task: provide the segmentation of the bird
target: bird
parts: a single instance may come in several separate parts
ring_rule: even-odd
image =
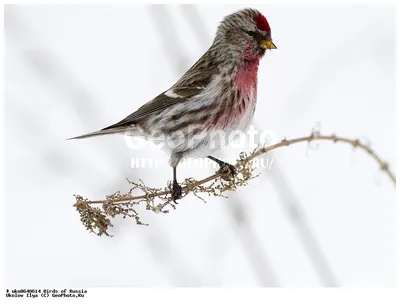
[[[231,174],[235,174],[235,166],[211,156],[214,152],[224,147],[224,143],[229,139],[229,134],[234,131],[244,131],[249,127],[254,115],[257,99],[257,80],[259,63],[265,54],[266,50],[277,49],[271,38],[271,28],[265,16],[256,9],[247,8],[235,12],[223,18],[218,27],[213,42],[207,51],[171,87],[143,105],[122,120],[98,131],[74,137],[68,139],[80,139],[111,134],[123,134],[131,136],[146,136],[153,138],[160,134],[166,136],[173,144],[169,144],[167,148],[170,154],[169,163],[173,170],[172,197],[173,202],[182,198],[182,189],[177,180],[177,165],[183,158],[206,157],[218,163],[221,169],[228,170]]]

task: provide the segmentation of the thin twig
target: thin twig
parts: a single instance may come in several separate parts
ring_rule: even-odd
[[[237,162],[235,166],[237,168],[246,163],[263,154],[281,147],[283,147],[303,142],[322,141],[328,141],[346,143],[351,145],[355,148],[359,148],[373,157],[379,165],[381,170],[388,175],[392,182],[396,185],[396,179],[394,174],[390,171],[388,163],[382,160],[368,145],[364,144],[358,139],[351,139],[334,135],[336,134],[328,135],[321,135],[317,133],[312,133],[310,136],[302,137],[289,140],[285,139],[276,144],[262,148],[249,155],[249,156]],[[80,205],[113,203],[117,204],[128,201],[132,201],[146,199],[163,196],[172,193],[171,189],[137,196],[125,196],[111,199],[94,201],[86,200],[79,200],[73,205],[76,207]],[[193,183],[183,188],[183,192],[187,194],[191,192],[191,189],[214,180],[219,177],[223,177],[223,173],[220,172]]]

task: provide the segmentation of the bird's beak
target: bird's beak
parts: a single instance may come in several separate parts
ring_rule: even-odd
[[[262,40],[261,43],[261,47],[265,49],[277,49],[277,48],[273,42],[271,41],[273,40]]]

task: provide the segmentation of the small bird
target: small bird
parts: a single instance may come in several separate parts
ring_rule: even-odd
[[[166,135],[174,144],[169,145],[169,150],[171,154],[170,161],[173,171],[172,197],[174,202],[182,197],[182,187],[177,183],[176,168],[180,160],[184,157],[206,157],[218,163],[221,168],[235,174],[235,167],[212,156],[213,152],[221,148],[232,131],[246,130],[253,118],[257,97],[257,78],[259,62],[264,55],[267,49],[277,49],[271,38],[271,30],[267,19],[257,10],[248,8],[239,11],[225,17],[218,27],[215,38],[211,46],[191,68],[170,88],[143,105],[137,110],[122,120],[101,130],[69,139],[79,139],[108,134],[124,133],[133,136],[139,136],[146,135],[150,137],[160,133]],[[215,134],[223,134],[217,140]]]

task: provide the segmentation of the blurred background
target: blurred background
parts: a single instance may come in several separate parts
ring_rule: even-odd
[[[90,6],[6,5],[5,10],[5,61],[6,285],[17,287],[185,286],[390,287],[394,285],[394,265],[395,187],[370,156],[349,146],[327,142],[310,145],[301,144],[273,151],[268,158],[274,160],[270,170],[261,168],[256,171],[262,174],[239,191],[228,193],[228,199],[206,198],[206,204],[192,196],[182,200],[177,209],[169,214],[142,213],[142,220],[151,226],[137,226],[134,220],[114,219],[113,238],[98,237],[85,231],[74,207],[74,193],[93,199],[101,199],[117,190],[126,191],[130,189],[125,179],[142,180],[149,186],[162,187],[172,178],[167,155],[156,149],[128,149],[122,136],[109,136],[78,141],[65,141],[66,138],[97,130],[118,121],[173,84],[208,48],[223,17],[244,7],[236,5],[215,6],[187,5],[163,6]],[[321,133],[357,137],[369,144],[395,169],[395,12],[392,6],[299,6],[253,5],[269,19],[277,50],[268,52],[260,64],[258,100],[254,123],[257,130],[273,130],[279,139],[309,135],[314,126],[320,124]],[[181,168],[178,176],[200,178],[213,174],[215,167],[204,168]],[[131,158],[148,158],[158,160],[159,168],[131,168]],[[214,155],[234,160],[243,149],[231,148]]]

